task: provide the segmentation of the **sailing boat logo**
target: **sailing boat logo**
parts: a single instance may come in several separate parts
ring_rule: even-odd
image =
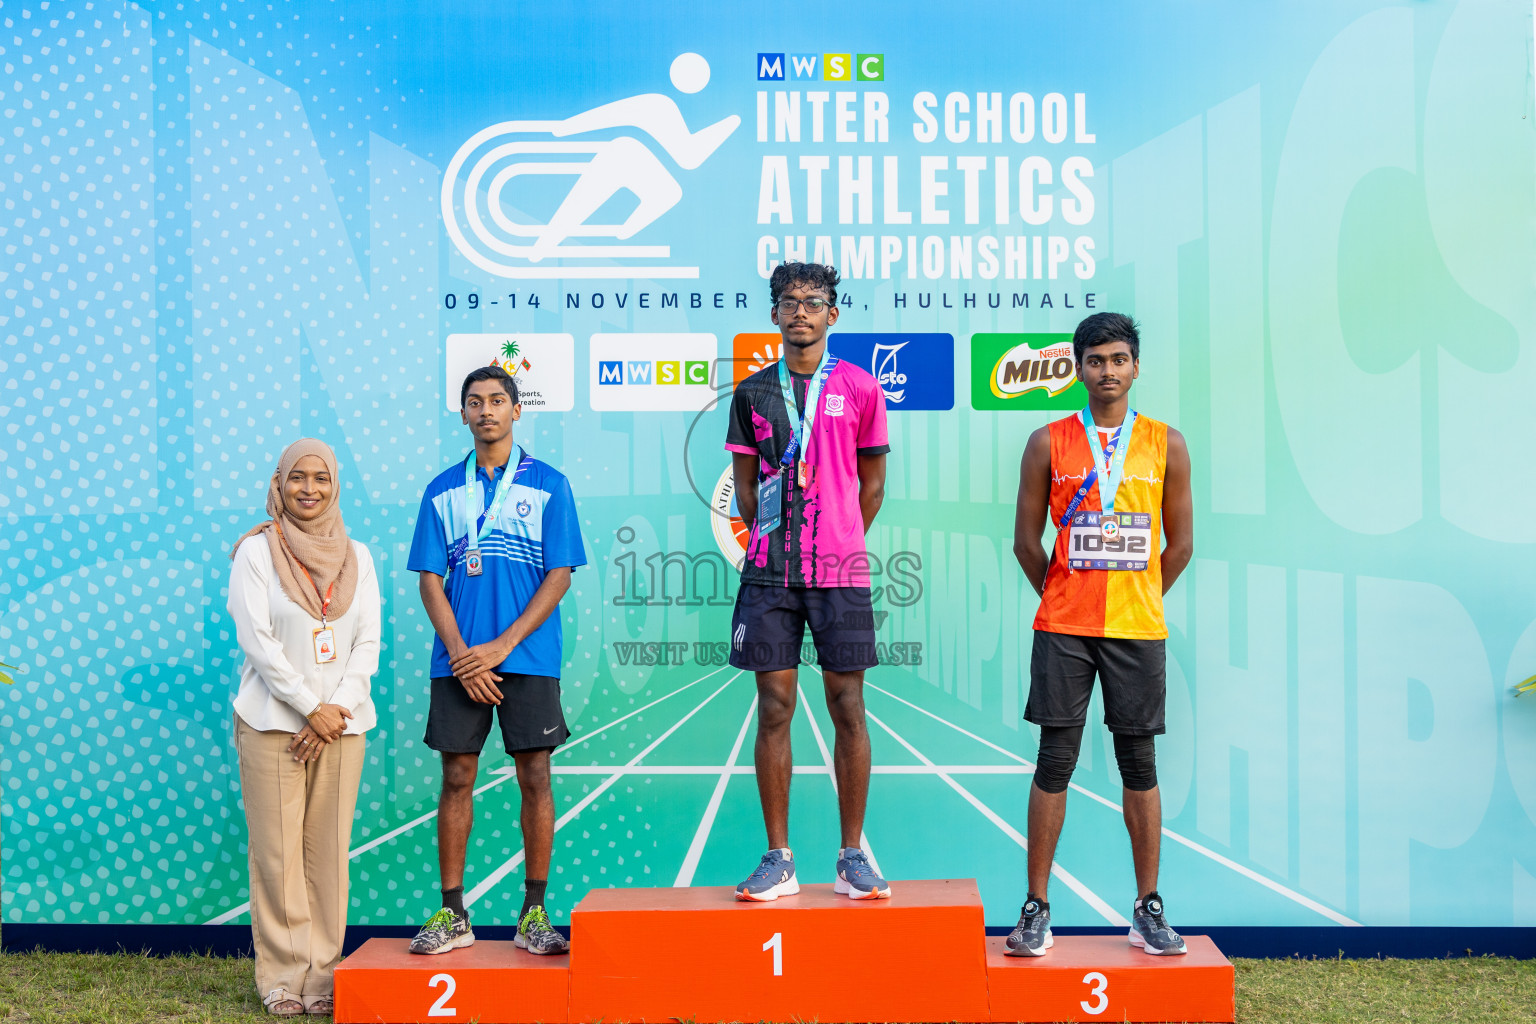
[[[885,332],[869,333],[840,331],[829,335],[828,348],[834,355],[874,377],[883,394],[888,412],[940,411],[954,408],[954,337],[946,333]]]
[[[887,402],[898,405],[903,402],[906,394],[905,387],[908,377],[898,369],[897,354],[911,342],[904,341],[897,344],[874,344],[871,360],[871,372],[878,382],[884,392]]]

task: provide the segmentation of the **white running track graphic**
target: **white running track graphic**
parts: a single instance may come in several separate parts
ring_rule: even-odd
[[[574,776],[603,775],[604,781],[557,820],[557,830],[565,826],[615,783],[627,776],[716,776],[717,782],[673,885],[690,885],[719,812],[730,776],[754,774],[751,764],[737,764],[757,708],[754,695],[725,765],[642,765],[643,760],[743,674],[737,672],[624,765],[555,765],[553,774]],[[955,779],[962,776],[1029,775],[1035,770],[1032,762],[868,680],[865,689],[884,696],[1011,760],[1014,764],[936,764],[870,711],[867,717],[919,760],[919,764],[873,765],[873,775],[935,775],[1023,849],[1028,847],[1024,836]],[[1164,826],[1162,835],[1190,850],[1339,925],[1358,926],[1358,922]],[[723,666],[677,688],[616,719],[571,739],[555,756],[565,755],[610,729],[727,670]],[[795,765],[795,775],[826,776],[836,786],[831,754],[803,688],[797,688],[823,761],[822,765]],[[1128,923],[1110,905],[1058,864],[1052,872],[1111,924],[1122,925]],[[436,817],[435,809],[352,848],[351,860]],[[493,889],[523,862],[519,851],[466,894],[467,905]],[[490,771],[495,778],[474,790],[477,795],[515,778],[514,768],[506,764]],[[1119,814],[1122,806],[1074,782],[1071,789]],[[248,901],[209,919],[208,924],[226,924],[249,910]],[[880,870],[865,835],[860,842],[876,871]]]

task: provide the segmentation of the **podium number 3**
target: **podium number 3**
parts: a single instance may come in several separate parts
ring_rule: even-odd
[[[1086,1013],[1094,1015],[1103,1013],[1110,1003],[1106,993],[1108,980],[1101,972],[1090,972],[1084,976],[1083,982],[1091,986],[1089,994],[1095,999],[1091,1004],[1088,1000],[1081,1001],[1080,1005]]]
[[[428,1011],[428,1017],[450,1017],[458,1015],[456,1009],[446,1005],[453,996],[456,989],[456,982],[450,974],[441,973],[432,976],[429,982],[429,989],[436,989],[441,982],[444,986],[444,991]]]
[[[782,976],[782,933],[774,933],[772,937],[762,945],[762,950],[766,952],[771,949],[773,953],[773,973],[775,977]]]

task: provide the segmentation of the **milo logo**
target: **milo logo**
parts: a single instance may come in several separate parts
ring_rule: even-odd
[[[1040,349],[1033,348],[1026,342],[1009,349],[996,362],[992,370],[991,391],[997,397],[1003,399],[1015,398],[1039,389],[1051,397],[1060,394],[1077,380],[1071,343],[1053,345]]]
[[[1011,410],[1057,409],[1079,407],[1086,402],[1086,394],[1077,378],[1070,334],[980,334],[972,335],[971,356],[972,407],[978,409]]]

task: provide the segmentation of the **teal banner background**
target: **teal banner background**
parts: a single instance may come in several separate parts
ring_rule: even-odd
[[[868,675],[875,763],[866,840],[889,878],[977,877],[992,925],[1012,923],[1024,894],[1022,841],[1035,733],[1022,719],[1035,598],[1010,554],[1023,441],[1059,409],[974,409],[972,383],[993,371],[972,335],[1067,333],[1090,308],[1134,312],[1144,327],[1136,408],[1183,431],[1195,463],[1196,559],[1168,597],[1168,733],[1158,744],[1166,829],[1162,887],[1175,925],[1536,925],[1536,697],[1514,698],[1512,684],[1536,672],[1536,483],[1525,444],[1536,428],[1536,192],[1530,4],[1490,3],[1029,4],[846,5],[833,12],[746,5],[399,5],[23,2],[0,9],[0,660],[20,667],[0,696],[4,922],[187,923],[246,921],[246,833],[229,735],[239,656],[225,605],[230,544],[258,519],[277,452],[296,436],[320,436],[338,450],[348,529],[371,547],[384,584],[385,646],[354,837],[351,922],[410,925],[436,906],[436,759],[423,745],[431,633],[405,562],[422,488],[469,447],[457,402],[456,334],[494,354],[517,338],[539,392],[516,437],[572,479],[590,560],[563,606],[570,744],[556,755],[555,920],[593,886],[733,885],[750,871],[765,845],[751,770],[753,683],[721,663],[733,596],[722,402],[769,323],[765,269],[776,257],[829,258],[846,272],[840,332],[953,336],[953,365],[894,356],[907,378],[953,376],[954,409],[892,413],[887,500],[869,537],[888,663]],[[1059,924],[1121,923],[1135,895],[1110,743],[1095,699],[1050,897]],[[486,752],[467,875],[476,922],[511,924],[522,899],[516,785],[494,739]],[[828,719],[812,667],[803,668],[791,830],[803,881],[830,881],[837,842]],[[658,384],[600,396],[594,343],[655,361],[714,346],[713,388],[681,405]],[[520,157],[502,154],[467,197],[454,158],[480,131],[593,170],[494,179]],[[549,227],[577,181],[604,186],[588,224],[640,219],[632,237],[563,236]],[[865,80],[827,81],[825,54],[879,55]],[[784,79],[760,78],[763,55],[784,55]],[[558,251],[508,256],[531,238]]]

